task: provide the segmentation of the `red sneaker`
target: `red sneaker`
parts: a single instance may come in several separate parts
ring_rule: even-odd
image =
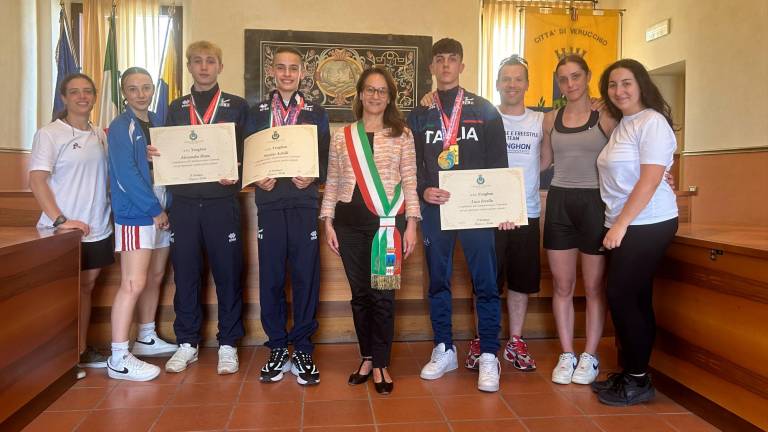
[[[465,363],[465,367],[468,369],[479,370],[479,359],[481,355],[480,342],[479,338],[471,340],[469,347],[469,351]]]
[[[504,358],[508,361],[512,362],[514,367],[523,371],[532,371],[536,369],[535,361],[528,352],[528,348],[526,342],[519,336],[513,335],[506,345],[504,353]]]

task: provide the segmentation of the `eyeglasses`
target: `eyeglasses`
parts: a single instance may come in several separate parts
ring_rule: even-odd
[[[504,59],[500,62],[500,67],[510,65],[519,65],[517,64],[524,66],[527,70],[528,66],[528,62],[522,57],[516,54],[514,54]]]
[[[388,95],[388,88],[384,87],[379,88],[375,88],[370,86],[368,86],[363,89],[364,94],[370,97],[375,95],[373,94],[375,94],[381,97],[384,97]]]

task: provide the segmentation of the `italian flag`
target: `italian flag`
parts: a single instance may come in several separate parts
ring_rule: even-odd
[[[115,24],[114,7],[112,13],[109,18],[109,29],[106,50],[100,102],[99,121],[99,126],[106,131],[112,120],[118,116],[121,110],[119,82],[119,72],[117,66]]]

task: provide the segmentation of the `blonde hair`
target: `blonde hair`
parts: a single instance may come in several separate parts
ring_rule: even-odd
[[[188,64],[191,60],[191,57],[196,54],[205,53],[212,54],[218,58],[219,62],[223,64],[223,53],[221,48],[217,45],[208,41],[202,40],[191,43],[186,50],[186,57]]]

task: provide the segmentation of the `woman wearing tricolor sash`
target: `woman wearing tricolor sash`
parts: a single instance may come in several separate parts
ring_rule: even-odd
[[[413,137],[396,105],[396,86],[389,72],[381,68],[374,67],[363,72],[357,83],[353,110],[358,121],[337,130],[331,142],[327,178],[320,216],[325,222],[325,231],[328,244],[333,251],[340,256],[352,291],[352,312],[362,360],[358,370],[349,377],[349,385],[363,384],[372,374],[377,393],[390,394],[394,386],[388,369],[394,329],[394,290],[400,287],[403,261],[413,252],[416,241],[416,225],[421,218],[417,193],[416,160]]]

